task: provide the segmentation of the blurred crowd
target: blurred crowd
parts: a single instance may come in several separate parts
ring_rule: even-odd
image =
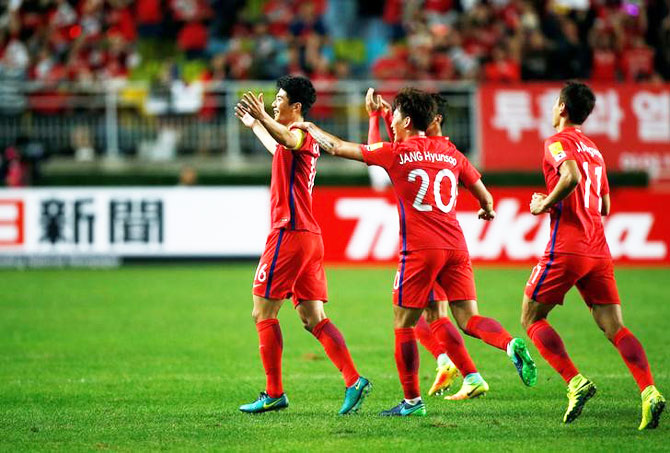
[[[670,1],[662,0],[245,0],[5,0],[0,19],[0,72],[25,79],[49,82],[68,81],[86,82],[122,78],[169,78],[190,66],[191,79],[214,80],[273,79],[284,73],[305,74],[316,80],[336,80],[346,78],[520,81],[580,78],[596,81],[651,81],[670,80]]]

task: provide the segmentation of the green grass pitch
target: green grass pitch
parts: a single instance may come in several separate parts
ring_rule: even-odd
[[[303,329],[289,301],[279,315],[284,336],[284,385],[291,402],[288,411],[251,416],[238,412],[238,406],[255,398],[264,385],[256,334],[250,316],[253,263],[187,266],[131,266],[115,270],[60,270],[0,271],[0,451],[51,450],[121,450],[352,451],[667,451],[670,447],[670,418],[665,414],[657,431],[637,432],[641,405],[636,385],[616,351],[602,335],[574,290],[551,318],[581,372],[593,379],[600,390],[575,423],[565,426],[560,422],[566,403],[564,383],[531,346],[540,371],[537,387],[524,388],[506,354],[466,336],[467,347],[491,388],[487,397],[472,401],[452,402],[425,396],[434,376],[434,358],[421,348],[421,384],[429,415],[425,418],[389,419],[376,415],[400,401],[402,394],[394,365],[390,290],[394,273],[392,268],[328,268],[331,301],[326,311],[344,334],[360,372],[374,381],[374,390],[357,416],[337,417],[344,389],[340,375],[326,357],[318,342]],[[622,268],[616,271],[627,325],[643,342],[660,390],[670,395],[670,356],[668,336],[670,325],[670,270]],[[499,319],[512,334],[522,335],[519,319],[521,293],[531,267],[514,269],[489,267],[476,269],[481,312]]]

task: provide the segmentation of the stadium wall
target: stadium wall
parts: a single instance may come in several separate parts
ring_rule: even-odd
[[[269,191],[267,187],[188,188],[175,187],[91,188],[69,188],[0,190],[0,267],[76,266],[116,266],[127,260],[148,259],[152,260],[257,258],[261,254],[269,228]],[[367,188],[334,187],[314,189],[314,209],[323,231],[327,262],[341,264],[392,264],[397,259],[398,223],[393,191],[377,192]],[[533,216],[526,211],[531,195],[542,187],[493,188],[498,217],[488,224],[476,218],[476,201],[466,194],[459,198],[458,215],[474,262],[504,264],[533,262],[543,253],[549,236],[548,216]],[[612,191],[612,214],[604,219],[605,229],[615,262],[637,265],[669,265],[670,223],[670,194],[647,189],[621,188]]]

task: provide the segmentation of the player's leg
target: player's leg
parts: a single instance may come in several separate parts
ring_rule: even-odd
[[[617,349],[633,376],[641,392],[642,404],[642,416],[639,430],[656,428],[665,405],[665,399],[656,388],[646,354],[639,340],[624,326],[617,287],[615,282],[613,266],[611,259],[590,258],[589,263],[589,270],[576,284],[587,305],[591,307],[594,320]]]
[[[449,302],[445,300],[429,303],[425,311],[426,320],[430,323],[430,328],[435,338],[439,340],[442,347],[453,360],[455,366],[461,373],[466,382],[472,381],[472,375],[477,374],[477,369],[465,346],[463,338],[458,330],[451,322],[447,316]],[[446,369],[441,374],[438,366],[438,374],[431,390],[436,387],[442,389],[446,387],[445,382],[453,381],[455,374],[451,368]],[[483,394],[489,387],[481,380],[477,396]],[[469,398],[473,397],[474,393],[470,393]],[[471,392],[465,392],[466,395]]]
[[[426,415],[426,410],[421,398],[418,375],[419,367],[419,357],[414,327],[422,312],[422,308],[401,307],[394,305],[395,360],[404,395],[404,400],[394,407],[379,414],[385,416],[421,416]]]
[[[401,254],[395,279],[393,293],[394,311],[395,359],[405,398],[396,406],[380,413],[385,416],[397,416],[426,415],[426,410],[420,394],[418,374],[419,366],[419,356],[414,328],[426,305],[439,267],[436,263],[441,259],[442,252],[438,250],[421,250],[423,251],[405,253]]]
[[[241,412],[257,413],[288,408],[288,400],[283,390],[282,379],[282,363],[283,339],[277,316],[283,301],[278,299],[267,299],[254,294],[253,299],[254,304],[252,314],[259,337],[259,348],[261,359],[266,375],[266,389],[261,393],[256,401],[240,406]]]
[[[450,387],[459,371],[448,355],[445,346],[432,331],[430,325],[426,319],[428,309],[436,313],[431,318],[431,323],[440,317],[436,304],[442,304],[444,312],[442,316],[447,317],[447,308],[446,294],[440,286],[435,284],[429,295],[428,307],[415,326],[415,331],[420,343],[435,357],[437,363],[436,370],[436,376],[433,383],[428,392],[429,396],[438,395]]]
[[[323,261],[323,244],[320,234],[302,233],[302,248],[309,257],[305,265],[300,271],[295,283],[293,298],[296,309],[304,326],[321,344],[330,360],[342,374],[345,384],[345,399],[339,413],[343,415],[357,411],[361,405],[365,397],[372,390],[372,385],[368,379],[359,375],[344,338],[341,332],[327,316],[324,309],[324,303],[327,299],[327,285]]]
[[[573,363],[568,354],[561,338],[554,328],[550,325],[546,318],[556,305],[561,305],[565,295],[583,273],[584,264],[580,257],[562,256],[544,256],[533,270],[526,285],[522,305],[521,323],[540,353],[551,366],[558,372],[568,385],[567,391],[568,407],[563,418],[564,423],[569,423],[575,420],[580,414],[585,404],[596,392],[596,386],[591,381],[580,374]]]
[[[534,386],[537,380],[537,370],[523,339],[519,338],[513,338],[509,333],[498,321],[493,318],[481,316],[478,311],[473,273],[471,263],[467,252],[452,251],[449,265],[440,273],[439,282],[446,289],[452,315],[462,331],[491,345],[506,352],[514,364],[524,384],[528,386]]]

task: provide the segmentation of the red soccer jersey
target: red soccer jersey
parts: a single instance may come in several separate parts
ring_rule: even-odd
[[[415,136],[403,142],[390,143],[386,142],[369,145],[361,145],[364,161],[369,165],[378,165],[386,169],[393,184],[398,200],[398,208],[400,224],[400,248],[402,252],[425,249],[446,249],[467,251],[467,246],[455,212],[459,181],[468,187],[480,180],[480,174],[446,137]]]
[[[581,174],[581,181],[575,190],[567,197],[550,210],[551,234],[545,253],[567,253],[595,257],[609,257],[610,253],[605,237],[601,214],[602,196],[609,193],[609,186],[603,157],[594,143],[577,128],[570,127],[544,141],[544,148],[543,170],[548,191],[552,191],[560,178],[558,167],[566,160],[575,160]]]
[[[320,228],[312,213],[312,190],[316,173],[317,160],[320,154],[320,147],[308,133],[304,133],[304,138],[300,148],[292,150],[278,144],[273,158],[271,185],[271,216],[272,228],[286,228],[292,230],[302,230],[320,234]]]

